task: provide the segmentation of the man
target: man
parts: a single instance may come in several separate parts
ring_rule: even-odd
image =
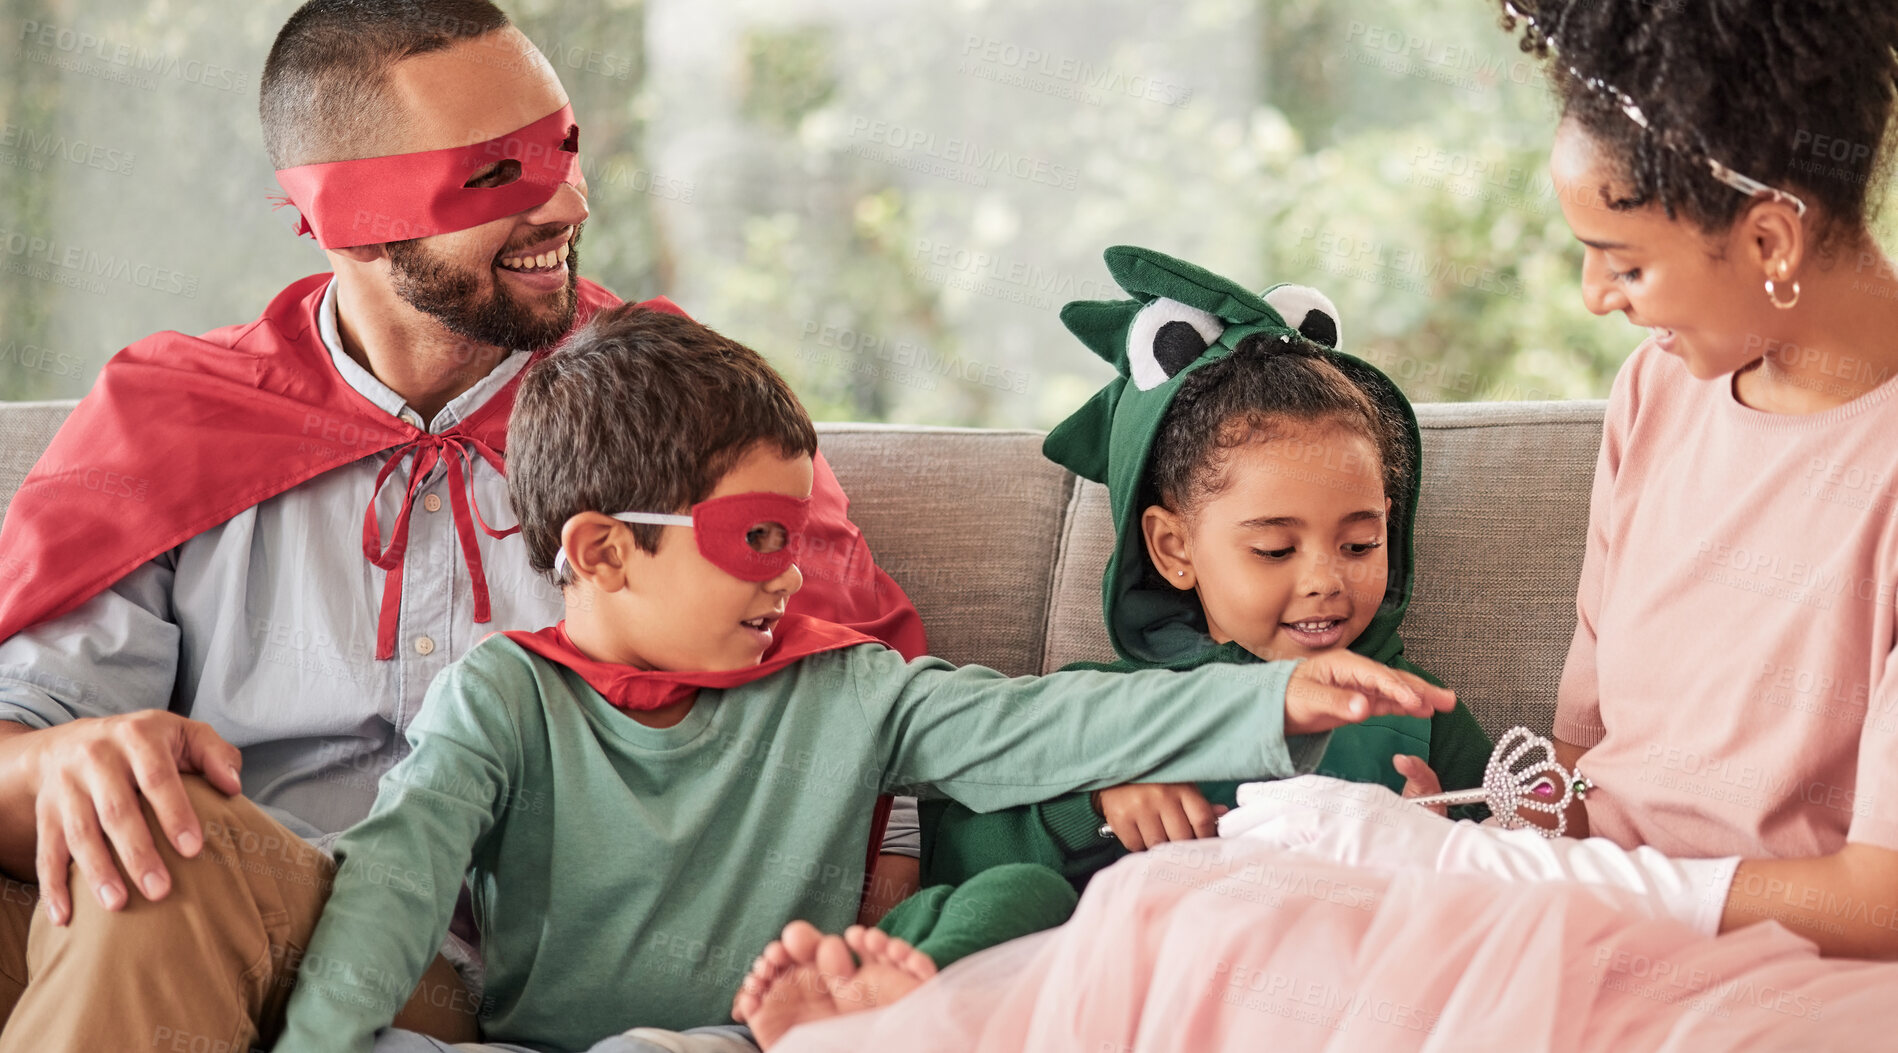
[[[0,550],[26,572],[0,587],[0,870],[39,884],[8,883],[0,897],[0,1011],[15,1001],[0,1050],[243,1049],[272,1037],[331,871],[316,843],[367,813],[379,775],[407,751],[402,734],[435,674],[489,631],[549,625],[561,611],[560,591],[536,580],[514,535],[502,468],[513,381],[529,358],[614,297],[576,274],[587,192],[576,162],[581,128],[550,65],[488,0],[364,4],[357,0],[309,0],[281,29],[262,76],[261,116],[274,167],[335,272],[295,282],[254,322],[195,337],[158,333],[117,355],[23,485],[0,532]],[[869,557],[833,475],[819,463],[802,611],[861,627],[913,656],[924,647],[916,611]],[[397,1023],[450,1041],[471,1038],[474,1001],[440,958]],[[108,497],[86,483],[104,471],[129,482]]]

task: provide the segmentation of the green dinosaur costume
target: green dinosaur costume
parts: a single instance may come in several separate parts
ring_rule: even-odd
[[[1376,401],[1405,422],[1412,467],[1403,493],[1393,493],[1388,528],[1389,585],[1381,608],[1350,649],[1378,661],[1438,682],[1405,659],[1399,629],[1411,597],[1414,562],[1412,535],[1421,476],[1420,438],[1412,408],[1396,385],[1372,365],[1341,352],[1336,308],[1310,287],[1280,284],[1259,295],[1201,268],[1150,250],[1125,246],[1107,249],[1106,262],[1116,281],[1134,300],[1070,302],[1060,314],[1067,327],[1119,374],[1044,441],[1044,454],[1082,477],[1107,484],[1118,542],[1104,573],[1103,600],[1108,636],[1121,661],[1109,665],[1079,664],[1109,670],[1186,669],[1212,662],[1258,661],[1237,643],[1214,644],[1195,592],[1178,590],[1152,576],[1139,518],[1150,498],[1146,483],[1152,443],[1184,376],[1229,354],[1251,335],[1303,336],[1331,349],[1327,357]],[[1036,805],[980,815],[946,800],[922,802],[923,885],[958,885],[984,870],[1005,864],[1034,863],[1054,869],[1079,888],[1092,874],[1127,854],[1117,840],[1099,836],[1103,820],[1084,793]],[[1400,752],[1425,757],[1447,790],[1479,786],[1493,745],[1461,702],[1454,711],[1431,718],[1381,717],[1334,731],[1320,773],[1402,788],[1391,759]],[[1201,785],[1209,801],[1233,806],[1236,783]]]

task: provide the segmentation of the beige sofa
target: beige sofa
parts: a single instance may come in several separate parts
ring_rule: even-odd
[[[1012,674],[1043,672],[1077,659],[1112,659],[1101,624],[1100,575],[1112,539],[1105,490],[1042,459],[1037,432],[833,424],[820,425],[821,446],[851,498],[853,514],[881,563],[908,592],[923,615],[934,653],[958,663],[981,663]],[[1518,722],[1547,733],[1559,674],[1574,625],[1574,595],[1583,549],[1588,498],[1604,404],[1593,402],[1429,404],[1417,406],[1424,442],[1424,485],[1418,531],[1418,584],[1404,633],[1408,655],[1456,689],[1492,735]],[[0,511],[71,408],[70,402],[0,404]]]

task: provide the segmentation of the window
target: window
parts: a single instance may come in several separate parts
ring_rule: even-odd
[[[1120,297],[1099,258],[1105,246],[1129,242],[1168,251],[1260,288],[1285,280],[1320,286],[1340,305],[1346,349],[1383,366],[1416,400],[1599,397],[1641,333],[1582,309],[1578,253],[1543,171],[1555,120],[1538,61],[1521,53],[1482,0],[1044,0],[890,3],[885,0],[521,0],[504,5],[558,71],[578,112],[592,205],[581,272],[632,299],[665,292],[699,318],[769,355],[819,417],[1044,428],[1063,418],[1110,375],[1058,322],[1066,300]],[[0,396],[21,399],[82,395],[112,351],[155,329],[201,331],[254,318],[278,289],[327,262],[267,200],[277,190],[257,130],[256,93],[264,56],[291,3],[187,5],[111,0],[60,16],[41,3],[3,31],[17,51],[0,73]]]

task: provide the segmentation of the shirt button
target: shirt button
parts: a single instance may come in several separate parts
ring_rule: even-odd
[[[436,645],[431,637],[425,635],[416,638],[413,645],[415,650],[419,655],[426,656],[432,654],[435,649]]]
[[[422,504],[425,510],[432,513],[440,511],[442,504],[441,498],[436,494],[431,493],[424,496]]]
[[[419,416],[412,411],[405,410],[399,414],[399,419],[413,427],[419,429],[422,427]]]

